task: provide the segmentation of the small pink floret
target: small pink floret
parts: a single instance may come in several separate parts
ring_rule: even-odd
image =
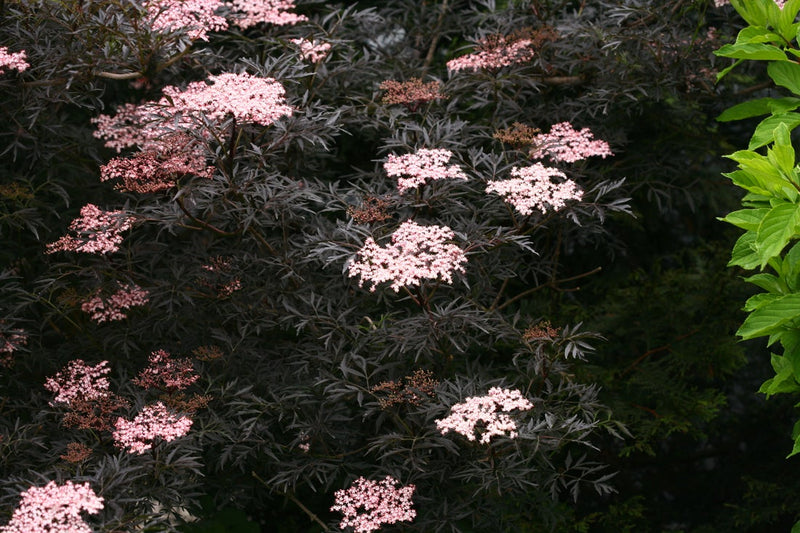
[[[99,292],[95,294],[92,298],[82,303],[81,307],[82,311],[91,314],[91,319],[99,324],[108,321],[117,321],[127,318],[126,311],[132,307],[145,305],[149,300],[149,292],[134,284],[120,285],[118,290],[113,294],[107,297],[101,296]]]
[[[17,72],[22,72],[30,66],[26,59],[26,53],[24,50],[16,53],[10,53],[8,47],[0,47],[0,74],[4,73],[5,69],[11,69],[19,71]]]
[[[46,248],[46,253],[53,253],[59,251],[70,251],[97,254],[104,254],[117,251],[123,239],[121,233],[131,227],[134,218],[125,215],[124,211],[104,211],[92,204],[88,204],[80,210],[80,217],[71,222],[69,229],[72,234],[61,237],[58,241],[48,244]]]
[[[398,177],[398,190],[401,194],[409,189],[418,187],[430,180],[454,179],[463,180],[469,179],[457,165],[445,165],[454,156],[451,151],[444,149],[419,149],[414,154],[394,155],[389,155],[383,166],[389,177]]]
[[[373,481],[360,477],[353,482],[349,488],[336,491],[335,496],[335,503],[330,510],[341,512],[344,516],[339,525],[340,528],[352,527],[356,533],[368,533],[378,530],[385,524],[392,524],[402,521],[412,521],[416,516],[416,512],[412,507],[412,496],[415,490],[415,485],[409,485],[397,488],[398,481],[390,476],[380,481]]]
[[[161,439],[168,442],[187,434],[193,422],[190,418],[169,412],[164,404],[159,401],[154,404],[145,406],[131,422],[120,417],[116,420],[113,436],[116,445],[121,448],[128,448],[129,453],[141,454],[152,447],[156,439]]]
[[[491,43],[487,40],[479,41],[477,52],[453,59],[447,62],[447,69],[452,72],[467,70],[477,71],[483,69],[495,70],[508,65],[531,61],[535,57],[534,42],[530,39],[514,39],[497,35]]]
[[[590,130],[586,128],[576,131],[568,121],[552,125],[549,133],[536,135],[533,140],[534,149],[531,154],[532,159],[540,159],[547,157],[556,162],[572,163],[595,155],[603,158],[614,155],[607,142],[600,140],[595,140]]]
[[[68,406],[77,400],[86,401],[91,401],[107,397],[110,393],[109,389],[110,385],[107,375],[110,371],[108,367],[108,361],[103,361],[93,366],[87,364],[81,359],[77,359],[70,362],[53,377],[47,378],[44,387],[51,392],[55,393],[55,397],[49,404],[64,404]]]
[[[309,61],[313,63],[317,63],[324,59],[328,54],[331,48],[331,43],[318,42],[315,40],[310,40],[299,38],[297,39],[292,39],[291,42],[299,47],[301,57],[305,60]]]
[[[557,169],[543,166],[540,162],[529,167],[513,167],[511,173],[513,177],[510,179],[488,182],[486,192],[499,194],[508,203],[515,207],[520,214],[528,216],[537,210],[544,214],[550,209],[556,211],[564,207],[569,200],[581,200],[583,193],[572,180],[567,179],[564,173]],[[554,177],[562,179],[558,182],[552,181]]]
[[[151,28],[158,32],[165,32],[185,29],[190,39],[208,41],[208,32],[221,31],[228,29],[228,24],[225,18],[215,14],[216,10],[224,5],[220,0],[148,0],[143,4],[147,11]]]
[[[309,19],[305,16],[290,12],[295,7],[294,0],[232,0],[231,3],[235,16],[233,23],[244,29],[254,26],[260,23],[266,23],[276,25],[293,25],[299,22],[303,22]]]

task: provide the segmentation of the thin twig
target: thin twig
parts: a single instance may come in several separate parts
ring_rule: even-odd
[[[207,229],[208,229],[217,234],[223,236],[234,236],[238,235],[238,232],[227,232],[216,227],[196,217],[189,212],[186,208],[183,203],[182,198],[177,198],[176,201],[179,207],[185,215],[189,217],[191,220]]]
[[[533,293],[543,288],[548,287],[556,288],[557,285],[570,281],[572,281],[589,276],[601,271],[602,267],[598,267],[590,271],[571,277],[549,282],[532,288],[522,292],[511,298],[495,309],[497,311],[501,310],[512,303]]]
[[[431,65],[441,32],[445,15],[448,8],[448,0],[444,0],[441,6],[441,10],[433,33],[433,37],[424,62],[423,64],[422,71],[423,75]]]
[[[308,515],[310,519],[320,525],[326,533],[330,531],[330,530],[326,524],[320,520],[318,516],[309,509],[291,493],[275,491],[287,497],[295,503],[302,510]],[[252,471],[251,475],[265,486],[271,490],[274,490],[254,471]]]

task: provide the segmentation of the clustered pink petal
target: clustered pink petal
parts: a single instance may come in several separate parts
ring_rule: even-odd
[[[502,36],[493,36],[493,38],[479,41],[476,52],[450,60],[446,65],[448,70],[454,72],[464,70],[497,69],[505,66],[531,61],[535,55],[534,48],[535,44],[533,40],[526,38],[518,39]]]
[[[335,492],[335,503],[330,510],[341,512],[344,516],[339,525],[340,528],[353,527],[356,533],[368,533],[378,530],[385,524],[393,524],[400,521],[412,521],[416,516],[416,512],[412,507],[411,499],[416,487],[412,485],[397,487],[399,482],[390,476],[380,481],[373,481],[360,477],[354,481],[348,489],[342,489]]]
[[[80,516],[81,511],[96,515],[103,508],[103,498],[97,496],[88,482],[81,484],[74,484],[67,480],[64,485],[58,485],[54,480],[42,487],[32,487],[21,493],[21,501],[14,511],[10,522],[5,526],[0,527],[0,533],[93,533],[91,529]]]
[[[99,324],[108,321],[117,321],[127,318],[125,311],[135,306],[144,306],[149,300],[149,292],[134,284],[120,285],[118,290],[110,296],[106,297],[101,296],[99,289],[92,298],[82,303],[81,307],[82,311],[92,314],[90,318]]]
[[[276,25],[291,25],[309,20],[306,16],[290,12],[295,7],[294,0],[232,0],[231,3],[234,11],[240,15],[234,19],[233,23],[243,29],[245,29],[263,22]]]
[[[391,237],[392,244],[384,248],[380,247],[371,237],[367,239],[363,247],[358,252],[359,259],[351,261],[348,267],[350,277],[360,275],[359,287],[367,281],[372,283],[371,291],[375,291],[378,284],[386,281],[391,282],[391,288],[397,293],[401,287],[420,285],[421,281],[427,279],[440,279],[452,284],[452,272],[466,272],[463,265],[467,260],[464,251],[457,246],[446,242],[454,237],[454,232],[447,226],[421,226],[410,220],[401,224]]]
[[[300,38],[296,39],[292,39],[291,42],[299,47],[301,57],[305,60],[315,63],[319,62],[327,56],[331,47],[331,43],[319,42],[315,40],[310,40]]]
[[[16,53],[10,53],[8,47],[0,47],[0,74],[4,73],[5,69],[13,69],[21,72],[25,70],[30,66],[26,59],[26,53],[24,50]]]
[[[568,121],[552,125],[549,133],[536,135],[533,140],[533,149],[530,156],[534,159],[540,159],[547,157],[557,162],[572,163],[593,156],[599,156],[603,158],[614,155],[607,142],[600,140],[595,140],[590,130],[586,128],[576,131]]]
[[[56,395],[49,405],[62,404],[69,406],[76,400],[85,401],[92,401],[107,397],[110,393],[109,388],[110,384],[107,375],[110,371],[108,367],[108,361],[103,361],[94,366],[88,365],[81,358],[72,361],[54,376],[47,378],[44,387]]]
[[[184,176],[195,176],[205,178],[211,178],[215,167],[207,165],[206,155],[187,135],[174,134],[163,137],[159,143],[129,157],[118,157],[111,160],[108,164],[101,166],[101,181],[116,180],[121,181],[115,187],[120,190],[141,193],[151,193],[163,191],[174,187],[178,178]]]
[[[476,431],[480,436],[480,442],[485,444],[490,442],[491,437],[503,435],[514,439],[517,435],[517,426],[514,420],[509,416],[508,412],[514,410],[526,411],[533,408],[533,404],[526,399],[520,391],[494,387],[489,389],[487,396],[479,396],[469,397],[464,401],[451,407],[450,415],[443,419],[435,420],[438,429],[444,434],[452,430],[467,437],[471,441],[476,441]]]
[[[170,353],[163,350],[158,350],[151,353],[149,357],[149,365],[139,373],[138,377],[133,379],[133,383],[145,389],[158,388],[169,390],[182,390],[188,387],[199,379],[199,375],[195,372],[191,359],[185,358],[173,359]]]
[[[496,193],[503,197],[505,201],[512,205],[523,215],[530,215],[535,208],[545,214],[548,209],[558,210],[565,206],[568,200],[581,200],[583,193],[572,180],[567,179],[564,173],[557,169],[543,166],[540,162],[532,166],[520,168],[516,167],[512,168],[511,174],[516,177],[507,180],[489,181],[486,189],[487,193]],[[558,183],[552,181],[552,177],[564,178]]]
[[[174,133],[173,124],[169,121],[170,115],[155,102],[147,102],[140,105],[128,103],[117,107],[114,116],[102,114],[90,120],[97,128],[92,136],[105,140],[105,146],[116,149],[120,153],[124,148],[137,147],[142,149],[151,148],[157,148],[161,138]],[[178,122],[180,128],[184,123]]]
[[[17,351],[22,347],[26,345],[28,341],[28,335],[21,329],[7,329],[4,331],[0,331],[0,365],[5,366],[11,366],[13,362],[13,353]],[[0,320],[0,327],[5,326],[5,321]]]
[[[164,404],[160,401],[153,404],[145,406],[131,422],[121,417],[115,423],[116,430],[112,433],[117,447],[129,449],[129,453],[141,454],[145,451],[152,448],[155,439],[159,438],[168,442],[187,434],[193,422],[190,418],[169,412]]]
[[[123,239],[121,233],[131,227],[134,218],[126,216],[123,211],[103,211],[93,204],[88,204],[80,210],[80,217],[71,222],[69,229],[74,235],[67,235],[46,246],[46,253],[53,253],[59,251],[69,251],[99,254],[104,254],[117,251]]]
[[[414,154],[394,155],[389,155],[383,166],[389,176],[398,178],[398,191],[401,193],[424,184],[429,180],[455,179],[464,180],[469,179],[457,165],[445,165],[453,155],[451,151],[444,149],[419,149]]]
[[[208,40],[208,32],[220,31],[228,29],[228,22],[214,12],[224,4],[219,0],[148,0],[143,4],[148,14],[148,22],[153,30],[159,32],[165,32],[185,29],[190,39]]]

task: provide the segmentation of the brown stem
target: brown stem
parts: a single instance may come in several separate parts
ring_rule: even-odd
[[[670,351],[672,348],[672,343],[668,343],[668,344],[647,350],[632,363],[621,373],[619,377],[623,377],[633,370],[644,360],[651,355],[664,351]],[[679,336],[672,341],[674,343],[685,339],[697,333],[700,329],[695,329],[687,333]]]
[[[190,213],[186,208],[183,203],[182,198],[177,198],[176,201],[179,207],[183,213],[193,221],[198,224],[205,228],[210,230],[215,233],[222,236],[234,236],[238,235],[238,232],[227,232],[216,227],[202,220],[197,218]]]
[[[432,63],[438,41],[440,37],[444,19],[448,6],[448,0],[444,0],[441,6],[441,10],[433,33],[434,35],[427,53],[422,69],[423,76]]]
[[[549,282],[532,288],[522,292],[511,298],[495,309],[497,311],[501,310],[512,303],[533,293],[543,288],[548,287],[557,288],[557,285],[570,281],[572,281],[589,276],[601,271],[602,267],[597,267],[597,268],[569,278],[565,278]]]

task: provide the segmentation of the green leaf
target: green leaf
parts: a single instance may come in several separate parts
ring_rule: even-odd
[[[739,237],[733,248],[731,260],[729,261],[728,266],[739,266],[746,269],[754,269],[760,265],[760,257],[755,251],[754,242],[755,244],[756,233],[752,231],[748,231]]]
[[[785,458],[789,459],[788,458],[800,453],[800,436],[795,438],[793,449],[790,454]],[[791,528],[791,533],[800,533],[800,522],[798,522]]]
[[[716,120],[722,122],[745,119],[770,113],[775,114],[782,114],[800,107],[800,98],[789,97],[779,98],[774,98],[766,97],[740,103],[726,110],[718,116]]]
[[[777,331],[800,316],[800,294],[795,293],[776,298],[774,301],[760,307],[750,314],[739,329],[736,334],[746,340],[770,334]]]
[[[776,293],[781,294],[785,292],[785,288],[780,278],[772,274],[764,273],[759,273],[744,279],[745,282],[751,283],[771,293]]]
[[[758,228],[755,243],[755,249],[761,259],[760,266],[765,266],[769,260],[779,254],[795,234],[800,224],[800,210],[798,205],[793,203],[780,203],[771,209],[763,218]]]
[[[772,42],[780,44],[783,40],[781,36],[762,26],[747,26],[741,30],[737,36],[735,43],[737,44],[760,43],[767,43]]]
[[[751,312],[777,299],[780,295],[773,294],[769,293],[759,293],[754,295],[747,299],[743,308],[747,312]]]
[[[798,196],[798,190],[790,180],[782,175],[780,171],[767,157],[750,150],[744,150],[725,156],[739,163],[740,170],[724,175],[730,178],[737,185],[749,191],[795,202]]]
[[[768,65],[767,70],[768,74],[778,86],[787,88],[795,94],[800,94],[800,64],[792,62],[773,62]]]
[[[731,3],[736,10],[749,25],[756,26],[767,26],[767,11],[764,2],[749,0],[731,0]]]
[[[763,218],[769,210],[768,208],[762,208],[758,209],[743,209],[732,212],[723,218],[718,219],[731,224],[747,231],[757,231],[758,228]]]
[[[780,274],[782,278],[787,284],[790,291],[798,291],[800,288],[800,241],[791,247],[784,258]]]
[[[737,66],[744,61],[743,59],[739,59],[729,66],[725,68],[717,74],[716,79],[717,84],[721,79],[731,71]]]
[[[749,149],[754,150],[767,144],[774,141],[774,131],[780,124],[784,124],[788,127],[790,131],[800,125],[800,114],[791,112],[782,114],[774,115],[763,120],[756,128],[749,144]]]
[[[746,44],[726,44],[714,52],[715,55],[737,59],[761,60],[776,61],[788,61],[786,54],[779,48],[773,45],[758,43],[750,43]]]

